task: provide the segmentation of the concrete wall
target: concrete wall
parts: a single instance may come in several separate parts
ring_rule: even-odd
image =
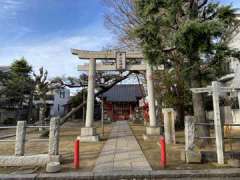
[[[220,107],[221,113],[221,114],[225,114],[222,116],[221,117],[225,119],[225,123],[231,123],[240,124],[240,109],[231,109],[231,107],[229,106],[223,106],[225,107]],[[212,120],[214,119],[213,111],[207,111],[206,114],[207,119]]]

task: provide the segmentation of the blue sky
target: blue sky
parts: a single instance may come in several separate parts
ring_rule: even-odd
[[[13,62],[13,60],[24,56],[28,61],[36,69],[42,66],[48,70],[51,77],[64,75],[69,76],[76,76],[80,73],[77,72],[77,64],[79,64],[79,60],[70,53],[70,48],[77,48],[93,50],[101,49],[111,43],[113,40],[111,33],[104,26],[104,17],[103,19],[104,8],[101,0],[0,0],[0,65],[8,65]]]
[[[104,27],[104,19],[103,15],[105,10],[101,0],[0,0],[0,65],[8,65],[12,63],[14,59],[18,59],[24,56],[32,66],[36,69],[42,66],[48,70],[50,77],[66,75],[64,76],[76,76],[80,73],[77,70],[77,66],[80,61],[70,53],[70,48],[77,48],[89,50],[99,50],[115,42],[114,37],[109,30]],[[236,7],[240,7],[240,0],[221,0],[222,2],[227,4],[231,3]]]

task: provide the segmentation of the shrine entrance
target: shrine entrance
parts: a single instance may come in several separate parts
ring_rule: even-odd
[[[78,58],[84,60],[88,60],[89,64],[79,65],[78,68],[79,71],[88,71],[88,84],[87,105],[85,127],[81,129],[81,135],[80,137],[82,142],[97,141],[100,139],[96,133],[96,128],[93,127],[94,102],[95,96],[95,85],[96,71],[118,71],[122,72],[127,71],[142,71],[146,72],[147,88],[148,99],[149,113],[149,125],[146,129],[146,135],[160,135],[160,127],[157,126],[155,106],[154,90],[153,83],[153,67],[149,64],[145,63],[143,55],[140,51],[124,51],[120,50],[116,51],[115,50],[103,51],[87,51],[85,50],[71,49],[72,54],[78,56]],[[161,70],[164,68],[161,66],[154,69],[155,70]],[[100,60],[100,63],[96,63],[96,60]]]
[[[131,108],[130,104],[122,102],[123,103],[119,102],[114,104],[113,105],[113,120],[127,120],[129,119],[130,111],[131,111],[130,108]]]

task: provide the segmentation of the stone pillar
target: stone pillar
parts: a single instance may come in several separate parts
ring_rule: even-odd
[[[149,118],[150,126],[146,128],[146,134],[149,135],[160,135],[160,127],[157,127],[156,117],[155,104],[154,92],[153,75],[153,70],[151,65],[147,64],[146,72],[147,86],[148,97],[149,111]]]
[[[164,132],[166,144],[174,144],[176,143],[175,132],[175,113],[173,109],[171,108],[163,108],[162,110],[164,118]]]
[[[195,117],[193,116],[186,116],[185,119],[185,149],[181,154],[181,159],[187,162],[188,163],[200,163],[201,161],[201,153],[200,151],[194,143],[195,137]]]
[[[26,121],[18,121],[17,124],[16,131],[16,135],[15,150],[15,155],[18,156],[23,156],[24,154],[25,143],[26,131]]]
[[[185,116],[185,130],[184,128],[185,136],[185,151],[191,150],[192,149],[194,145],[195,133],[195,117],[193,116]]]
[[[96,67],[96,60],[94,59],[90,59],[89,61],[88,80],[88,86],[87,103],[86,116],[85,127],[83,128],[81,128],[81,134],[80,138],[81,142],[87,142],[98,141],[99,139],[97,135],[96,134],[96,128],[94,128],[92,127],[94,119],[94,108],[95,92],[94,94],[95,86]]]
[[[50,156],[59,155],[59,118],[55,117],[51,118],[50,122],[49,139],[49,148],[48,153]]]
[[[94,102],[95,98],[94,93],[95,85],[96,67],[96,60],[94,59],[90,59],[89,62],[88,80],[88,87],[87,102],[86,119],[85,127],[92,127],[92,125],[94,117]]]
[[[212,82],[213,93],[212,95],[213,99],[214,117],[214,126],[215,130],[216,142],[217,156],[218,164],[224,164],[224,149],[223,132],[223,123],[220,117],[219,99],[220,90],[220,86],[219,82],[213,81],[215,82]]]

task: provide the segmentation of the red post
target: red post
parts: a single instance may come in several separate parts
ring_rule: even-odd
[[[165,168],[166,164],[166,150],[165,139],[162,135],[160,138],[160,142],[161,154],[160,166],[163,168]]]
[[[80,141],[81,140],[77,139],[74,144],[74,168],[77,169],[78,169],[80,165],[79,150]]]

